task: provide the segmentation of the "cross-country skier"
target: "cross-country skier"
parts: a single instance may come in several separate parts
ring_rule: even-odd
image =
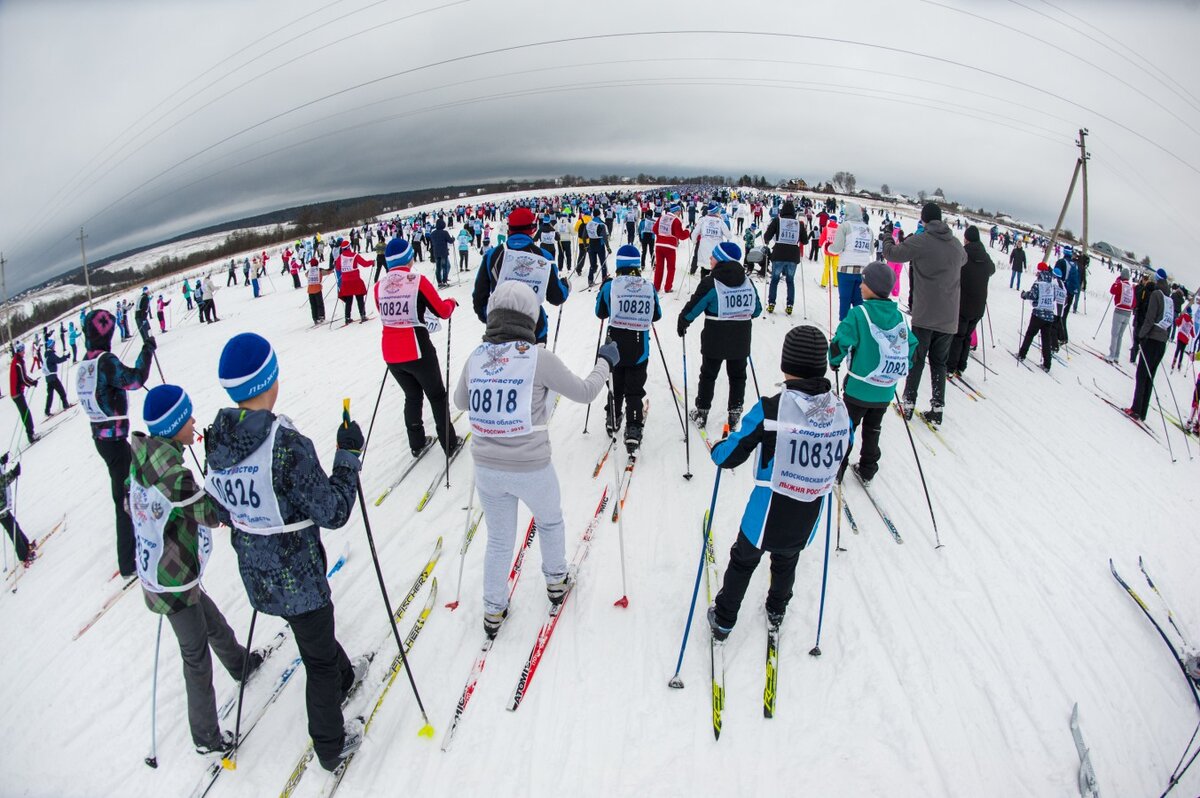
[[[763,243],[769,245],[773,239],[775,244],[771,251],[771,277],[769,285],[767,313],[773,313],[776,302],[778,285],[781,278],[785,280],[786,292],[786,314],[791,315],[795,302],[795,272],[802,257],[803,247],[809,242],[809,235],[804,223],[797,219],[795,205],[790,199],[783,203],[777,216],[771,220],[763,236]]]
[[[140,333],[145,334],[149,329],[149,319],[151,302],[151,298],[148,286],[143,286],[137,302],[135,313],[135,325]]]
[[[1010,253],[1009,261],[1011,270],[1010,281],[1009,287],[1020,291],[1020,286],[1023,272],[1026,266],[1026,254],[1023,248],[1020,240],[1017,240],[1015,247]]]
[[[472,293],[473,308],[479,320],[486,323],[489,298],[499,285],[511,280],[525,283],[533,289],[540,305],[545,302],[558,306],[565,302],[571,290],[566,279],[560,278],[558,269],[552,254],[537,245],[532,238],[537,225],[533,212],[528,207],[518,207],[509,214],[507,221],[510,236],[503,247],[497,247],[487,252],[477,273]],[[546,315],[543,309],[539,315],[536,333],[538,343],[546,344],[549,329]]]
[[[219,380],[237,407],[221,409],[205,435],[209,471],[205,487],[222,507],[222,520],[232,527],[231,539],[251,606],[265,614],[282,617],[292,629],[306,670],[308,730],[320,765],[330,772],[361,746],[364,725],[360,719],[344,722],[341,706],[342,697],[364,677],[369,663],[364,656],[351,662],[335,637],[334,609],[325,572],[328,563],[319,528],[337,529],[347,522],[354,507],[363,436],[355,421],[339,423],[332,473],[326,477],[311,440],[300,434],[286,417],[273,414],[279,391],[279,366],[271,343],[255,333],[241,333],[228,340],[219,360]]]
[[[25,344],[19,341],[13,345],[10,366],[10,395],[18,410],[18,418],[23,425],[29,444],[34,443],[39,437],[35,432],[32,415],[28,407],[24,394],[25,388],[37,387],[38,381],[30,378],[26,372],[24,361]]]
[[[1191,315],[1185,307],[1177,316],[1174,323],[1176,330],[1176,349],[1172,362],[1172,370],[1178,370],[1183,368],[1185,358],[1193,333],[1193,320]]]
[[[983,319],[986,309],[990,279],[997,269],[980,239],[980,234],[977,226],[971,225],[964,230],[964,248],[968,259],[961,272],[958,328],[951,343],[947,358],[947,370],[956,376],[966,371],[968,365],[972,338],[978,325]]]
[[[790,329],[784,339],[780,366],[784,376],[784,390],[773,396],[760,398],[733,434],[715,446],[710,456],[717,467],[732,469],[754,457],[755,486],[745,507],[721,589],[707,614],[714,639],[725,640],[734,627],[748,584],[764,552],[771,552],[770,580],[766,601],[767,624],[778,630],[792,594],[799,554],[815,537],[824,497],[832,491],[842,458],[852,442],[853,434],[849,414],[826,377],[828,343],[818,328],[806,325]]]
[[[408,241],[394,237],[387,245],[385,255],[388,272],[375,286],[374,297],[383,324],[382,339],[383,357],[390,372],[405,394],[404,416],[410,450],[415,458],[432,442],[426,434],[423,419],[423,400],[428,399],[434,418],[439,442],[447,455],[452,455],[461,443],[448,418],[447,390],[443,383],[437,353],[430,339],[429,327],[433,317],[448,319],[458,307],[454,299],[443,300],[424,276],[410,270],[414,252]]]
[[[879,444],[883,419],[895,393],[895,387],[908,373],[917,341],[896,304],[889,296],[896,276],[886,263],[875,261],[864,268],[862,286],[863,304],[852,309],[838,327],[830,346],[829,361],[836,375],[846,356],[852,357],[844,384],[843,398],[853,427],[857,431],[861,423],[862,450],[854,470],[864,483],[870,483],[878,471],[882,453]],[[839,483],[849,463],[850,444],[838,475]]]
[[[618,344],[620,359],[612,368],[612,390],[606,403],[606,428],[610,436],[615,438],[622,425],[623,413],[627,415],[625,442],[628,452],[633,455],[641,445],[644,424],[643,408],[650,350],[650,331],[652,323],[660,319],[662,315],[658,295],[652,284],[641,276],[638,249],[628,244],[619,248],[616,257],[616,277],[601,284],[595,307],[597,318],[608,319],[609,339]]]
[[[588,242],[588,256],[589,260],[588,279],[589,288],[595,284],[596,271],[598,265],[600,270],[600,277],[602,281],[608,279],[607,253],[612,252],[609,243],[610,230],[598,213],[586,225],[586,235]]]
[[[157,344],[153,336],[143,332],[143,344],[133,368],[126,366],[110,351],[115,322],[113,315],[106,310],[98,309],[87,314],[84,327],[86,352],[76,377],[77,397],[89,419],[95,448],[107,467],[115,513],[118,567],[122,577],[132,577],[135,572],[135,558],[133,524],[128,511],[126,483],[130,473],[131,453],[128,438],[130,430],[127,391],[141,388],[148,377]]]
[[[1135,304],[1134,287],[1130,281],[1130,272],[1128,268],[1122,267],[1118,277],[1110,287],[1110,293],[1112,297],[1113,311],[1109,352],[1106,359],[1112,364],[1118,362],[1125,331],[1129,326],[1131,317]]]
[[[1155,292],[1151,294],[1146,304],[1147,308],[1142,322],[1136,332],[1140,353],[1138,358],[1133,399],[1130,407],[1125,412],[1132,417],[1145,421],[1149,408],[1155,374],[1164,356],[1175,316],[1166,271],[1160,267],[1156,272]]]
[[[68,337],[71,354],[72,363],[77,362],[77,342],[81,334],[75,325],[74,320],[69,323]]]
[[[1039,333],[1042,353],[1042,367],[1045,372],[1050,372],[1057,331],[1056,288],[1048,264],[1041,262],[1037,265],[1036,280],[1030,289],[1021,294],[1023,300],[1031,300],[1032,310],[1028,326],[1016,358],[1022,362],[1026,357],[1035,335]]]
[[[839,321],[845,318],[850,308],[861,304],[863,300],[861,293],[862,269],[870,262],[873,239],[869,226],[862,221],[863,213],[861,206],[854,202],[846,202],[846,220],[837,227],[827,251],[837,259],[838,276],[835,282],[839,290]]]
[[[762,314],[762,308],[758,294],[741,265],[741,250],[735,242],[723,241],[713,248],[709,260],[711,272],[701,279],[695,291],[680,313],[677,322],[677,331],[680,337],[684,337],[691,322],[703,314],[706,322],[701,334],[701,350],[702,360],[695,406],[689,415],[702,429],[706,425],[720,367],[724,362],[729,383],[728,404],[728,423],[731,428],[736,427],[742,413],[746,380],[746,364],[751,351],[752,319]]]
[[[46,381],[46,400],[44,412],[47,417],[51,416],[52,401],[56,393],[60,400],[61,409],[65,410],[72,406],[67,399],[65,390],[58,376],[57,370],[59,365],[70,360],[66,354],[58,355],[55,350],[55,340],[49,337],[46,341],[46,348],[43,365],[43,375]]]
[[[165,308],[170,305],[170,300],[166,300],[160,293],[157,300],[157,317],[160,327],[160,332],[163,333],[167,332],[166,325],[166,319]]]
[[[672,293],[677,261],[678,248],[683,241],[687,240],[690,234],[678,215],[681,207],[678,201],[673,201],[654,223],[653,232],[654,257],[653,261],[655,290]],[[647,246],[645,237],[643,233],[643,247]]]
[[[34,561],[37,555],[36,550],[36,543],[28,540],[16,518],[10,505],[9,496],[9,486],[21,475],[21,466],[19,462],[9,470],[7,466],[9,458],[8,453],[1,453],[0,458],[0,525],[4,528],[13,544],[17,559],[21,561],[26,567]]]
[[[709,269],[711,256],[716,247],[723,242],[732,242],[733,236],[729,226],[722,216],[722,205],[715,200],[711,200],[706,207],[706,215],[699,220],[692,232],[691,237],[694,247],[692,264],[689,273],[694,274],[699,266],[702,278],[706,276]]]
[[[454,404],[468,411],[473,432],[471,446],[475,467],[475,484],[486,519],[488,539],[484,568],[484,630],[489,637],[494,637],[507,615],[507,576],[516,533],[518,499],[532,511],[540,544],[548,597],[552,604],[561,603],[569,587],[559,482],[552,462],[550,440],[546,427],[554,405],[551,392],[580,403],[589,403],[601,392],[612,368],[620,357],[618,345],[611,341],[600,348],[595,366],[586,378],[576,377],[554,353],[537,344],[535,332],[542,316],[537,296],[530,286],[511,279],[499,285],[489,299],[483,343],[471,354],[456,384]]]
[[[366,322],[365,298],[366,288],[359,269],[365,268],[369,270],[372,265],[371,261],[356,252],[349,241],[344,241],[337,262],[339,278],[338,298],[345,303],[344,317],[346,326],[351,323],[352,305],[356,301],[361,324]]]
[[[165,615],[178,641],[182,661],[190,732],[197,753],[206,754],[229,751],[233,743],[233,732],[220,730],[210,648],[234,681],[254,672],[262,661],[262,653],[250,653],[238,642],[226,619],[200,584],[212,547],[212,528],[220,523],[216,502],[207,494],[184,463],[183,448],[196,442],[191,400],[181,387],[163,384],[149,390],[142,411],[150,435],[135,431],[131,437],[130,507],[137,543],[137,569],[147,607],[154,613]]]

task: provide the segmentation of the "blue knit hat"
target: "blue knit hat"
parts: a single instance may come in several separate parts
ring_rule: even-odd
[[[1168,274],[1164,268],[1160,268],[1156,270],[1156,275],[1158,279],[1163,280],[1168,279]]]
[[[713,201],[707,204],[706,209],[706,214],[714,214],[719,212],[720,207],[717,202]]]
[[[741,262],[742,254],[741,248],[735,243],[730,241],[720,242],[713,250],[711,255],[719,262],[725,261],[736,262]]]
[[[220,384],[235,402],[244,401],[267,391],[278,379],[278,365],[276,356],[270,343],[264,338],[254,333],[240,333],[229,340],[223,349],[219,362],[218,373]]]
[[[641,264],[639,250],[634,246],[626,244],[620,247],[616,254],[616,269],[619,271],[623,269],[639,269]]]
[[[668,209],[671,212],[676,213],[680,211],[682,206],[677,202],[672,202]]]
[[[386,265],[389,270],[395,268],[409,264],[413,260],[414,253],[410,243],[403,239],[398,237],[390,240],[387,245],[385,251],[385,257]]]
[[[192,417],[193,407],[190,399],[184,390],[177,385],[163,384],[150,390],[146,395],[143,408],[143,418],[151,435],[167,438],[173,438]]]

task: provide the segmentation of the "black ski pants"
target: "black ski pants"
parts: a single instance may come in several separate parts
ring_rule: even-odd
[[[33,443],[35,434],[33,420],[23,393],[14,393],[12,398],[18,410],[18,416],[24,427],[29,444]]]
[[[324,320],[325,314],[324,298],[320,291],[308,293],[308,298],[311,313],[314,325]]]
[[[335,637],[334,606],[331,602],[324,607],[302,614],[283,618],[292,629],[306,672],[306,702],[309,734],[313,741],[315,753],[320,760],[336,761],[341,751],[344,739],[344,720],[341,705],[343,698],[352,685],[354,676],[351,662]]]
[[[730,551],[730,557],[721,589],[715,599],[716,615],[719,625],[730,628],[736,624],[740,608],[753,573],[765,552],[753,546],[740,531]],[[773,613],[784,613],[792,595],[800,549],[771,552],[770,581],[766,601],[766,611]]]
[[[931,374],[932,406],[940,408],[944,405],[947,359],[953,334],[940,332],[927,328],[913,327],[912,331],[919,341],[913,355],[912,366],[907,377],[903,394],[906,401],[915,404],[926,359],[928,359]]]
[[[715,388],[715,381],[724,362],[729,383],[728,410],[740,409],[743,407],[746,380],[747,358],[739,357],[724,359],[702,355],[702,362],[699,375],[699,381],[695,405],[697,409],[708,410],[711,406]]]
[[[655,259],[654,255],[655,243],[655,238],[651,235],[643,235],[641,241],[641,264],[640,268],[643,273],[646,269],[646,264],[647,256],[649,256],[651,265],[651,269],[655,269]]]
[[[29,557],[29,542],[15,518],[9,510],[5,509],[0,517],[0,524],[6,531],[15,548],[17,558],[24,563]]]
[[[438,439],[444,452],[450,452],[454,444],[454,432],[448,422],[447,392],[444,386],[436,351],[424,351],[419,359],[402,363],[389,363],[387,368],[405,393],[404,417],[410,449],[415,451],[424,448],[426,435],[423,419],[423,401],[428,398],[433,415]]]
[[[571,242],[560,241],[558,245],[558,250],[557,267],[561,275],[570,269],[570,265],[572,261]]]
[[[135,548],[133,522],[127,508],[127,496],[126,483],[129,477],[131,462],[131,450],[127,438],[94,439],[94,445],[107,467],[110,479],[111,495],[115,509],[117,556],[120,574],[125,577],[133,576],[135,572]]]
[[[950,372],[965,373],[969,360],[971,335],[976,329],[982,318],[970,318],[960,315],[958,329],[951,342],[947,358],[947,367]]]
[[[1158,368],[1165,354],[1167,342],[1154,340],[1146,336],[1140,342],[1140,355],[1137,366],[1135,381],[1135,390],[1131,407],[1138,418],[1145,421],[1149,409],[1149,405],[1153,392],[1153,381]]]
[[[863,479],[870,480],[877,474],[882,453],[879,444],[881,433],[882,421],[887,411],[887,407],[872,407],[857,404],[848,399],[845,403],[852,424],[852,428],[857,434],[853,437],[862,444],[858,465]],[[841,481],[850,462],[850,456],[853,450],[853,440],[839,469],[838,480]]]
[[[1035,335],[1040,332],[1040,340],[1042,353],[1043,367],[1048,371],[1051,366],[1053,350],[1056,343],[1057,327],[1057,319],[1044,320],[1032,315],[1018,354],[1022,360],[1026,357]]]
[[[64,388],[57,374],[50,374],[46,376],[46,384],[47,392],[45,406],[45,414],[49,417],[51,409],[53,397],[57,394],[60,398],[62,409],[66,409],[68,403]]]
[[[618,366],[612,370],[613,393],[609,393],[607,407],[611,407],[616,419],[620,418],[624,408],[628,408],[628,423],[640,427],[644,425],[643,410],[643,402],[646,394],[645,387],[648,371],[648,360],[633,366]]]
[[[356,299],[360,319],[364,321],[366,317],[365,302],[365,296],[361,295],[348,296],[340,298],[345,304],[344,317],[347,324],[351,322],[352,306]]]

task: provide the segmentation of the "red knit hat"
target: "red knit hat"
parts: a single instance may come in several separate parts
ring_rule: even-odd
[[[532,211],[526,207],[517,207],[508,217],[507,223],[510,231],[516,231],[524,229],[533,229],[536,225],[536,219]]]
[[[1037,272],[1049,271],[1050,267],[1047,263],[1043,262],[1039,262],[1037,266]]]

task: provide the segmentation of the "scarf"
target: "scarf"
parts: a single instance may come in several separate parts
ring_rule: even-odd
[[[535,344],[535,321],[522,312],[505,308],[496,308],[487,313],[486,329],[483,338],[486,343],[496,344],[519,340]]]

